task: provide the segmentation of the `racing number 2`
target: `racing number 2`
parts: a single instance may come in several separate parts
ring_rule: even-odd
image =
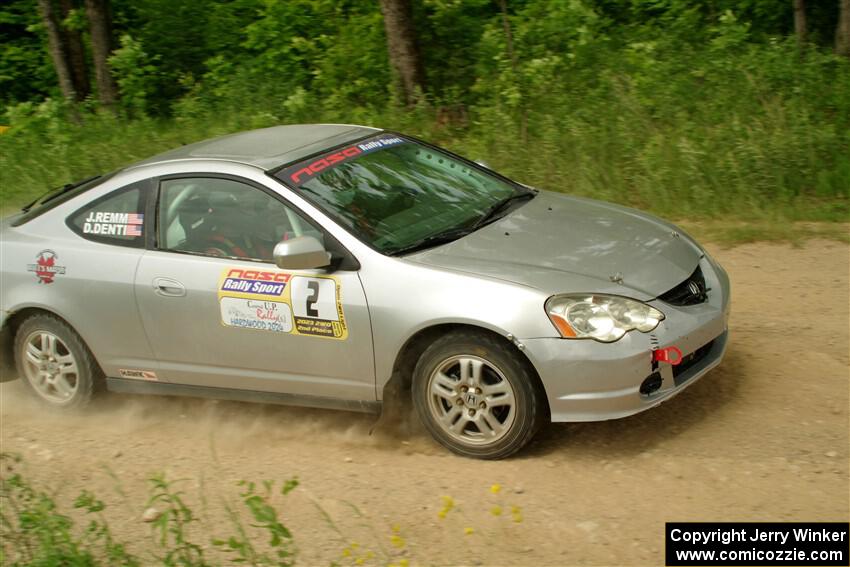
[[[305,318],[329,321],[339,321],[338,307],[337,282],[330,278],[314,278],[303,276],[294,276],[290,282],[291,290],[291,305],[295,316]]]
[[[310,294],[305,298],[305,307],[307,316],[312,317],[318,317],[319,313],[315,306],[315,305],[319,300],[319,291],[320,289],[318,281],[309,281],[307,284],[308,289],[310,290]]]

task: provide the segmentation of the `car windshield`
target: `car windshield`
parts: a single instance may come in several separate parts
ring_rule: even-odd
[[[394,134],[385,133],[345,146],[288,166],[275,173],[276,177],[319,206],[340,224],[376,249],[387,254],[402,253],[459,238],[508,208],[500,205],[530,192],[506,180],[441,151]]]

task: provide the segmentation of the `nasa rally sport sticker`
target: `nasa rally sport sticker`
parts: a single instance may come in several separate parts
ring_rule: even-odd
[[[52,250],[46,249],[39,252],[36,256],[36,263],[27,265],[27,271],[34,272],[40,283],[45,284],[53,283],[54,279],[57,274],[65,274],[66,270],[65,266],[57,265],[58,255]]]
[[[301,186],[326,169],[332,168],[341,163],[360,156],[388,147],[406,143],[405,139],[389,134],[382,134],[341,149],[334,150],[298,163],[291,166],[276,174],[278,178],[297,186]]]
[[[219,281],[218,294],[222,325],[226,326],[343,340],[347,339],[348,333],[341,301],[339,280],[333,276],[300,276],[278,271],[234,267],[225,269]]]

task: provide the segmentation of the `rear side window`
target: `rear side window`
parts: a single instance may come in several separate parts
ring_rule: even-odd
[[[144,181],[112,192],[78,210],[69,217],[68,224],[77,234],[89,240],[115,245],[133,247],[143,247],[146,228],[145,210],[148,184]]]

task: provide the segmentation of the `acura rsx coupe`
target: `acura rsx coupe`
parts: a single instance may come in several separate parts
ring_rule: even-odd
[[[726,346],[730,287],[726,272],[684,232],[662,220],[626,207],[531,188],[440,148],[398,133],[351,125],[288,125],[241,133],[184,146],[111,173],[52,191],[2,222],[0,318],[5,381],[18,377],[41,400],[60,409],[82,407],[101,386],[122,393],[183,395],[379,412],[390,391],[408,391],[421,421],[439,443],[464,456],[494,459],[508,456],[525,445],[544,422],[609,420],[635,414],[671,398],[720,363]]]

